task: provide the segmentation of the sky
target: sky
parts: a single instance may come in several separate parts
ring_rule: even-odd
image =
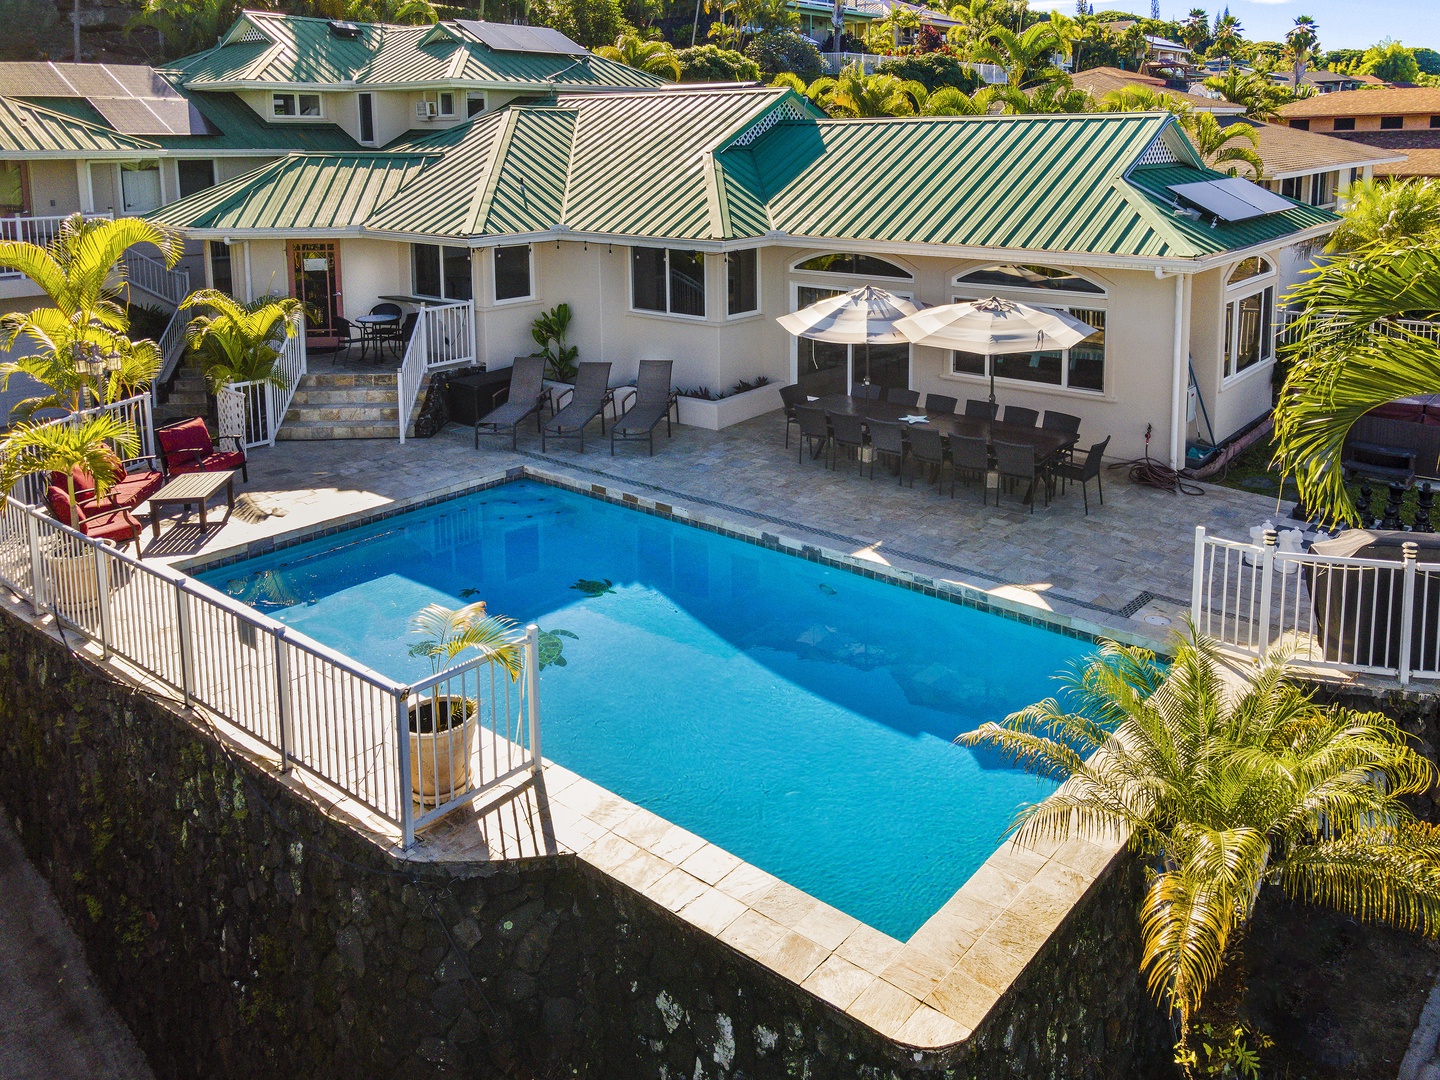
[[[1318,22],[1321,48],[1365,48],[1388,36],[1413,47],[1429,47],[1440,51],[1440,5],[1431,0],[1229,0],[1230,12],[1240,20],[1247,40],[1282,40],[1298,15],[1309,15]],[[1213,20],[1216,11],[1224,8],[1224,0],[1160,0],[1160,12],[1163,19],[1183,19],[1192,7],[1203,7]],[[1095,9],[1131,10],[1136,14],[1149,16],[1149,0],[1094,0]],[[1031,8],[1056,8],[1073,14],[1075,0],[1030,0]]]

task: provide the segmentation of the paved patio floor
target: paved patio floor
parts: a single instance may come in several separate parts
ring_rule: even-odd
[[[834,471],[784,445],[784,423],[778,411],[718,433],[677,425],[670,440],[661,429],[653,459],[641,444],[622,445],[614,458],[594,424],[583,454],[572,443],[542,452],[533,430],[522,435],[516,452],[502,439],[485,439],[477,452],[471,430],[452,425],[433,439],[277,443],[251,452],[250,481],[242,486],[236,514],[203,537],[194,519],[165,528],[157,541],[146,530],[145,555],[178,560],[298,530],[315,522],[442,490],[523,463],[651,498],[942,579],[957,581],[1104,628],[1163,639],[1188,608],[1195,525],[1232,538],[1248,538],[1248,529],[1276,513],[1273,499],[1208,484],[1198,498],[1162,492],[1130,483],[1123,469],[1104,470],[1105,506],[1091,484],[1091,513],[1085,517],[1078,488],[1030,512],[1017,491],[983,506],[980,486],[957,486],[953,500],[922,476],[903,488],[881,465],[873,480],[842,460]]]

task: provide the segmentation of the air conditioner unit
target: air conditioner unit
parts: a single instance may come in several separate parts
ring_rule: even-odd
[[[420,101],[416,103],[415,109],[417,118],[424,120],[435,119],[437,112],[437,107],[435,102],[427,101]]]

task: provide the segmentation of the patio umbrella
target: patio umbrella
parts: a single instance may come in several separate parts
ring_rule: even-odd
[[[973,352],[991,358],[998,355],[1070,348],[1097,331],[1063,310],[992,297],[987,299],[928,308],[898,321],[894,327],[914,344]],[[994,366],[991,362],[989,403],[995,404]]]
[[[910,339],[896,329],[896,322],[921,311],[919,305],[882,289],[868,285],[848,292],[825,298],[797,311],[778,317],[777,321],[789,332],[799,337],[840,344],[863,344],[867,347],[866,360],[867,382],[869,366],[868,345],[907,343]]]

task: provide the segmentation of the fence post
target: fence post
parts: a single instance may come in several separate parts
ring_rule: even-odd
[[[109,658],[109,643],[113,636],[112,617],[110,604],[109,569],[107,562],[107,554],[103,545],[97,543],[94,547],[99,617],[100,641],[102,652],[102,658]]]
[[[1260,587],[1259,624],[1259,656],[1262,660],[1266,655],[1270,642],[1270,617],[1274,562],[1278,535],[1274,528],[1264,531],[1263,542],[1263,561]]]
[[[526,695],[532,772],[538,776],[541,771],[541,742],[539,698],[538,625],[534,623],[527,625],[524,652],[526,683]]]
[[[1193,568],[1192,575],[1191,620],[1197,631],[1201,624],[1201,614],[1203,591],[1202,587],[1205,559],[1205,545],[1206,531],[1204,526],[1196,526]]]
[[[415,836],[411,758],[411,747],[408,714],[409,688],[398,691],[395,695],[400,802],[400,813],[403,847],[408,848],[414,845]]]
[[[176,582],[176,591],[183,700],[186,707],[192,706],[195,692],[194,677],[194,652],[192,636],[192,629],[188,595],[181,582]]]
[[[277,708],[279,715],[281,773],[289,772],[294,749],[293,708],[288,652],[285,645],[283,628],[274,631],[273,635],[276,663],[277,693]]]
[[[39,522],[35,513],[27,509],[26,513],[29,547],[31,559],[31,595],[30,600],[33,612],[37,616],[41,615],[45,601],[45,582],[39,532]]]
[[[1402,685],[1408,685],[1411,677],[1411,652],[1412,646],[1415,591],[1417,573],[1418,545],[1415,541],[1405,541],[1402,546],[1403,570],[1402,606],[1400,631],[1398,679]]]

